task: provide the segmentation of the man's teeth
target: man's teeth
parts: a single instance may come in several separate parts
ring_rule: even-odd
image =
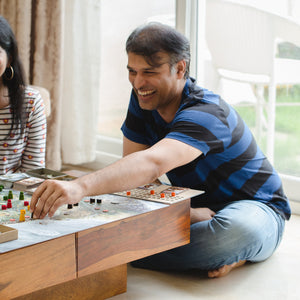
[[[146,91],[140,91],[139,89],[138,94],[142,96],[146,96],[151,94],[154,93],[154,90]]]

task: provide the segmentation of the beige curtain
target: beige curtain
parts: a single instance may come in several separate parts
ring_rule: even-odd
[[[60,135],[62,91],[62,63],[63,57],[62,53],[63,45],[63,0],[0,0],[0,14],[4,16],[12,26],[18,42],[20,55],[23,62],[29,83],[44,87],[50,91],[51,103],[51,114],[48,120],[46,162],[46,167],[56,170],[61,169],[61,142]]]

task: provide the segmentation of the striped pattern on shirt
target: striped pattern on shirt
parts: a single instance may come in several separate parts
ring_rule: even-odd
[[[26,121],[26,126],[24,132],[20,135],[20,125],[18,129],[14,129],[8,137],[12,121],[12,115],[10,106],[0,109],[0,173],[1,175],[18,171],[24,172],[28,170],[45,166],[46,126],[46,119],[44,105],[43,101],[39,92],[29,87],[25,88],[24,111]]]
[[[220,209],[230,202],[238,200],[255,200],[265,203],[287,219],[290,217],[290,208],[286,197],[283,192],[280,178],[258,146],[248,127],[233,108],[217,95],[196,85],[192,79],[188,79],[183,92],[182,102],[172,122],[168,124],[162,119],[157,111],[145,111],[140,108],[136,95],[132,93],[126,119],[122,127],[125,137],[135,142],[152,146],[164,137],[175,139],[201,150],[202,155],[190,163],[172,170],[166,173],[172,185],[204,190],[204,194],[191,200],[193,206],[209,207],[214,210]]]

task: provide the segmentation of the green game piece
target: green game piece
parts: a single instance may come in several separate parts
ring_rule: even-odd
[[[8,199],[13,199],[13,192],[10,190],[8,193]]]
[[[19,200],[24,200],[24,192],[21,191],[19,195]]]
[[[3,196],[3,200],[6,201],[8,200],[8,196]]]
[[[2,192],[3,188],[2,184],[0,187],[0,192]]]

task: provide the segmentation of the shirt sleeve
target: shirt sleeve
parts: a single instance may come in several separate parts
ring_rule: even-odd
[[[139,106],[138,101],[134,93],[132,91],[129,104],[127,112],[126,118],[121,128],[121,132],[122,131],[124,136],[130,140],[134,142],[142,144],[149,145],[150,143],[149,139],[147,137],[147,127],[144,116],[144,112]]]
[[[25,170],[43,167],[45,166],[45,160],[46,140],[47,128],[45,110],[44,103],[39,92],[34,90],[29,90],[26,94],[25,100],[27,107],[26,111],[27,115],[26,132],[24,139],[26,139],[26,145],[22,157],[22,161],[21,168],[23,171]]]

